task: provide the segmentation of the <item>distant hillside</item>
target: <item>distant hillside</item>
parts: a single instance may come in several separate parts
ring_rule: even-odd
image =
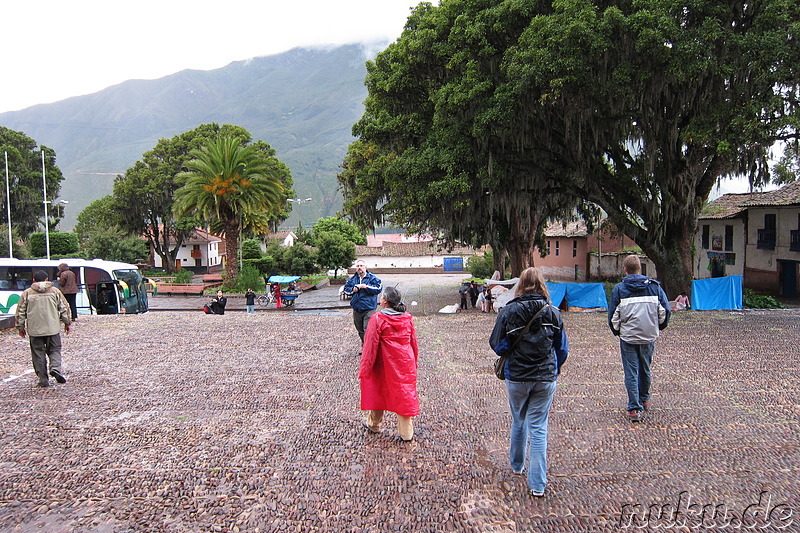
[[[297,226],[299,215],[304,227],[309,227],[318,217],[334,215],[341,206],[341,197],[337,190],[336,176],[350,141],[352,124],[362,116],[366,89],[364,85],[366,53],[363,45],[348,45],[330,49],[295,49],[282,54],[232,63],[224,68],[208,71],[187,70],[156,80],[130,80],[93,94],[0,114],[0,125],[23,132],[38,143],[56,149],[58,164],[64,175],[60,197],[70,202],[61,228],[71,228],[79,212],[92,201],[112,192],[114,176],[124,172],[161,138],[168,138],[204,123],[228,123],[243,126],[251,132],[254,139],[268,142],[277,152],[276,156],[291,168],[298,197],[314,199],[296,207],[286,226]]]

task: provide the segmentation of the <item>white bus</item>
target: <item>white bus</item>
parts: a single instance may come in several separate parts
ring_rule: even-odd
[[[27,260],[0,258],[0,313],[15,314],[17,305],[23,290],[31,286],[34,271],[45,270],[49,279],[57,287],[58,264],[66,263],[75,274],[79,289],[76,299],[77,310],[79,314],[143,313],[148,311],[148,302],[144,284],[146,280],[141,275],[137,267],[131,264],[96,259],[90,260],[71,258],[49,260],[45,259]]]

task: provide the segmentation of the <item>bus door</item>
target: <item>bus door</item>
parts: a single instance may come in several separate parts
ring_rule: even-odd
[[[95,301],[97,302],[95,306],[98,315],[105,314],[117,314],[119,310],[118,287],[120,283],[116,280],[97,282],[95,289]]]

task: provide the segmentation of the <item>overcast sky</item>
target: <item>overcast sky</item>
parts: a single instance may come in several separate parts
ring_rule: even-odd
[[[411,9],[420,2],[412,0],[95,0],[12,0],[3,3],[0,42],[5,51],[0,68],[0,112],[22,109],[36,104],[53,102],[73,96],[93,93],[129,79],[156,79],[188,68],[205,70],[223,67],[230,62],[279,53],[298,46],[361,42],[392,41],[399,37]]]

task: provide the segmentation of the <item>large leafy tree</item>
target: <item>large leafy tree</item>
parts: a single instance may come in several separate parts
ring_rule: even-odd
[[[194,129],[175,136],[170,139],[162,139],[124,174],[116,178],[113,192],[115,207],[122,229],[133,234],[144,236],[159,256],[168,271],[173,271],[177,254],[181,246],[192,233],[197,222],[190,219],[176,219],[173,214],[174,193],[182,184],[176,181],[176,176],[187,169],[185,163],[191,158],[190,153],[204,145],[209,141],[223,135],[240,138],[243,145],[251,142],[251,134],[240,126],[211,124],[202,124]],[[268,227],[277,227],[281,221],[287,219],[290,208],[286,203],[255,227],[266,232]],[[291,174],[287,170],[280,175],[287,194],[293,194]],[[267,157],[274,155],[274,150],[267,144],[259,141],[253,144]]]
[[[550,217],[571,215],[582,202],[574,196],[561,193],[556,184],[560,176],[545,165],[521,164],[517,155],[497,150],[492,142],[494,133],[481,113],[495,105],[497,88],[507,81],[500,66],[505,49],[512,47],[530,19],[531,3],[475,1],[442,2],[440,8],[422,3],[412,14],[400,39],[367,65],[368,96],[363,118],[353,127],[360,139],[349,148],[339,179],[345,194],[345,210],[364,226],[390,222],[414,232],[431,232],[447,241],[481,245],[488,243],[497,251],[498,269],[502,271],[506,249],[511,259],[512,274],[518,274],[532,262],[531,249]]]
[[[403,36],[368,66],[368,98],[364,117],[354,128],[362,144],[349,152],[342,178],[349,210],[362,217],[392,216],[396,222],[430,220],[433,227],[480,238],[479,220],[491,238],[508,243],[514,274],[524,265],[525,233],[536,228],[536,221],[569,208],[565,197],[594,202],[653,259],[670,294],[687,287],[691,277],[691,240],[698,211],[721,176],[747,172],[754,184],[768,180],[767,156],[774,141],[796,138],[800,52],[798,3],[785,0],[738,2],[655,0],[646,2],[573,0],[567,2],[442,0],[438,8],[422,3],[409,18]],[[442,213],[457,222],[440,223]]]
[[[9,199],[12,216],[12,228],[25,238],[37,229],[44,219],[42,165],[42,152],[44,152],[45,182],[48,202],[57,198],[63,178],[61,171],[56,165],[56,156],[53,150],[44,146],[38,147],[35,141],[23,133],[0,126],[0,165],[4,166],[4,152],[7,154],[10,198],[6,198],[5,177],[5,167],[2,172],[3,185],[0,189],[0,209],[3,214],[7,213]]]
[[[769,180],[769,151],[776,141],[797,138],[800,53],[800,6],[796,1],[776,0],[730,2],[659,0],[644,2],[574,0],[570,2],[552,2],[552,14],[533,18],[515,47],[507,51],[504,64],[510,81],[501,90],[508,112],[497,120],[501,134],[523,159],[549,159],[563,170],[565,190],[601,205],[615,225],[635,241],[655,264],[669,295],[689,288],[692,274],[692,242],[697,216],[719,178],[745,173],[755,185]],[[547,139],[537,135],[544,121],[550,126]]]
[[[179,182],[184,184],[175,194],[174,212],[176,217],[190,217],[218,227],[225,240],[227,258],[226,271],[229,280],[235,279],[238,269],[238,243],[242,229],[265,226],[268,215],[277,212],[286,201],[281,179],[287,167],[274,157],[267,157],[258,145],[244,145],[240,138],[225,135],[209,141],[202,147],[191,152],[192,159],[184,163],[188,171],[178,175]]]

